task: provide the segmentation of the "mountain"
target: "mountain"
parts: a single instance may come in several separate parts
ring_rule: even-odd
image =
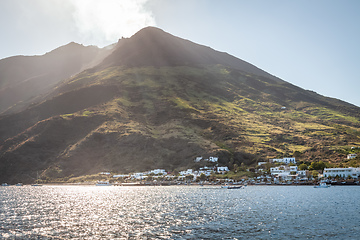
[[[47,93],[61,81],[67,78],[99,63],[110,53],[111,48],[105,48],[101,49],[94,46],[90,46],[86,47],[82,45],[73,42],[58,48],[42,56],[16,56],[3,59],[0,60],[0,113],[6,114],[23,110],[31,104],[38,101],[42,95]]]
[[[219,64],[230,67],[234,69],[274,79],[280,80],[252,65],[246,62],[232,56],[226,53],[216,51],[210,48],[176,37],[157,28],[151,27],[147,27],[137,33],[130,39],[125,39],[119,40],[118,45],[114,52],[99,65],[103,68],[114,66],[141,67],[148,66],[160,67],[167,66],[186,66],[203,65],[207,64],[212,65]]]
[[[164,168],[169,171],[198,166],[193,160],[198,156],[218,156],[220,165],[227,165],[231,169],[244,165],[255,165],[257,161],[278,157],[294,156],[301,161],[316,161],[321,160],[336,163],[342,162],[351,146],[360,146],[360,108],[342,101],[322,96],[314,92],[299,88],[231,55],[179,38],[156,28],[149,27],[141,30],[130,38],[120,40],[102,61],[67,79],[59,82],[42,96],[41,102],[35,103],[21,111],[0,116],[0,181],[15,182],[32,182],[40,171],[42,180],[50,180],[106,171],[123,172],[142,171],[157,168]]]

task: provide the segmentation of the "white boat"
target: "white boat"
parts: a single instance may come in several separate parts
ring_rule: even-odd
[[[96,186],[112,186],[112,184],[108,181],[98,181],[96,184]]]
[[[23,183],[18,183],[14,186],[23,186]]]
[[[318,185],[313,187],[316,188],[328,188],[331,186],[329,185],[328,185],[324,182],[322,182]]]

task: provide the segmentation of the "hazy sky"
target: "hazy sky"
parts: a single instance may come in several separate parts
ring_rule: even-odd
[[[360,0],[354,0],[186,0],[29,0],[0,0],[0,59],[16,55],[40,55],[73,41],[87,45],[105,46],[115,42],[123,36],[129,37],[145,26],[156,26],[172,34],[235,56],[249,62],[266,71],[284,80],[306,89],[315,91],[326,96],[338,98],[360,106]]]

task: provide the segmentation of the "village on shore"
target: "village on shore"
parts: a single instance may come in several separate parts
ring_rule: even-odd
[[[327,167],[323,161],[313,162],[309,165],[296,161],[295,157],[276,158],[263,162],[258,162],[256,167],[234,166],[230,171],[228,166],[221,166],[219,163],[219,158],[210,156],[210,158],[196,157],[194,162],[201,166],[196,169],[188,169],[180,171],[167,172],[165,169],[155,169],[143,172],[136,172],[128,174],[114,174],[110,172],[103,172],[93,175],[79,177],[71,179],[66,179],[62,181],[39,181],[43,184],[68,184],[105,186],[109,185],[128,186],[148,185],[152,186],[161,185],[315,185],[321,183],[325,183],[333,185],[360,185],[359,181],[360,177],[360,167]],[[347,160],[357,158],[357,154],[347,154]],[[6,182],[1,186],[9,186]],[[17,186],[23,186],[20,182]]]
[[[334,185],[359,185],[360,172],[360,168],[351,167],[341,168],[326,168],[324,162],[314,162],[309,166],[303,163],[297,164],[295,157],[288,157],[276,159],[270,159],[266,162],[258,162],[256,167],[244,169],[236,167],[231,172],[227,166],[220,166],[218,163],[218,157],[212,157],[206,158],[200,157],[196,157],[194,163],[202,163],[204,166],[197,169],[189,169],[177,172],[168,172],[164,169],[155,169],[144,172],[137,172],[129,174],[116,174],[114,175],[109,172],[101,172],[100,175],[103,176],[103,181],[99,181],[98,185],[105,185],[109,184],[116,185],[207,185],[219,185],[223,184],[246,185],[313,185],[322,182]],[[349,154],[346,159],[352,159],[358,156],[355,154]],[[241,177],[238,177],[237,172],[242,170],[246,173]]]

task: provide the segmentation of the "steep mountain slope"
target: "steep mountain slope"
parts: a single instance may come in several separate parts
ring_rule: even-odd
[[[39,101],[39,98],[62,80],[66,79],[75,74],[87,68],[94,66],[100,62],[111,52],[111,48],[105,48],[101,49],[94,46],[90,46],[86,47],[75,43],[70,43],[41,56],[19,56],[11,57],[0,60],[0,113],[9,113],[19,111],[24,109],[32,103]]]
[[[210,48],[176,37],[157,28],[151,27],[147,27],[137,33],[129,39],[120,39],[114,52],[108,57],[98,66],[104,68],[114,66],[141,67],[146,66],[153,66],[157,67],[166,66],[190,66],[212,64],[210,65],[221,64],[235,69],[281,81],[281,80],[258,68],[248,63],[223,52],[216,51]]]
[[[297,159],[305,161],[324,160],[335,162],[341,161],[344,156],[343,147],[360,146],[360,112],[358,107],[335,99],[330,99],[294,86],[236,58],[173,36],[155,28],[145,28],[130,38],[120,40],[112,54],[94,68],[88,69],[61,83],[48,95],[46,100],[21,112],[0,117],[0,181],[17,182],[30,182],[34,180],[37,171],[41,171],[43,179],[49,179],[107,171],[125,172],[147,170],[153,168],[179,169],[195,166],[193,159],[197,156],[220,156],[220,164],[231,167],[235,164],[252,164],[261,159],[296,155]]]

